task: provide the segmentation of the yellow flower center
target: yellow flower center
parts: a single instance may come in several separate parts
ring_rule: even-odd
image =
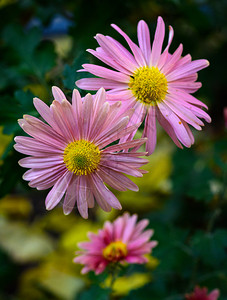
[[[117,262],[121,260],[126,257],[127,253],[128,253],[126,244],[120,241],[115,241],[117,242],[112,242],[107,246],[103,249],[103,257],[107,260],[111,262]]]
[[[168,89],[167,80],[164,74],[160,72],[158,68],[156,67],[152,67],[150,68],[146,66],[137,69],[134,74],[131,78],[129,83],[129,87],[132,91],[132,92],[136,99],[144,104],[155,106],[158,102],[162,101],[165,97]]]
[[[68,170],[77,175],[86,175],[91,173],[95,171],[97,168],[100,161],[100,153],[99,149],[96,145],[89,141],[83,140],[84,139],[76,141],[75,141],[68,144],[64,151],[63,157],[64,161],[65,164],[68,169]]]

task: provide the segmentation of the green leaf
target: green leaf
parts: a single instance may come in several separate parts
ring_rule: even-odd
[[[201,231],[197,232],[194,236],[191,242],[192,246],[192,250],[194,251],[194,255],[200,258],[203,263],[214,267],[220,266],[221,264],[225,262],[226,264],[226,258],[227,236],[227,230],[223,229],[219,229],[212,233],[205,233]]]
[[[77,70],[81,69],[82,67],[81,65],[86,62],[86,53],[85,55],[82,51],[77,54],[77,55],[71,66],[67,64],[65,66],[63,73],[63,77],[64,77],[63,81],[65,88],[72,90],[72,89],[77,88],[75,84],[75,81],[79,80],[80,78],[84,78],[84,73],[77,72]],[[86,73],[86,77],[94,77],[94,76],[88,73]]]
[[[4,127],[4,133],[7,134],[15,133],[20,128],[17,122],[18,119],[23,117],[24,114],[28,114],[37,115],[37,113],[33,105],[33,101],[34,95],[29,91],[25,92],[20,90],[14,92],[14,98],[8,97],[4,97],[0,99],[1,108],[0,113],[0,124],[5,126]]]
[[[174,172],[172,177],[173,183],[173,190],[179,194],[188,196],[200,201],[208,202],[213,199],[213,194],[211,190],[211,186],[210,182],[215,178],[215,176],[211,169],[208,167],[208,163],[204,154],[200,155],[194,151],[190,149],[184,149],[184,151],[177,150],[173,158]]]
[[[81,292],[79,296],[74,299],[77,300],[88,300],[92,299],[99,300],[109,300],[110,290],[111,289],[102,289],[100,286],[96,285],[92,285],[90,288],[82,292]]]
[[[20,263],[24,263],[36,261],[45,256],[49,253],[54,249],[52,240],[45,234],[38,229],[34,227],[29,226],[21,222],[11,222],[3,218],[0,218],[0,244],[2,248],[6,251],[13,260]]]
[[[41,39],[41,34],[40,30],[36,27],[34,27],[28,31],[24,32],[20,26],[15,26],[15,24],[11,24],[6,27],[5,28],[3,32],[3,38],[6,44],[15,50],[15,51],[22,59],[26,60],[31,59],[33,51],[39,43]]]
[[[33,57],[34,67],[35,72],[36,70],[36,75],[38,75],[38,77],[44,77],[44,75],[54,67],[56,63],[56,55],[53,43],[45,41],[35,50]]]
[[[17,181],[22,180],[21,178],[25,170],[18,166],[18,160],[23,157],[22,156],[14,150],[10,152],[4,160],[2,166],[1,164],[0,173],[0,198],[4,196],[8,193],[10,193],[15,186],[17,182]]]

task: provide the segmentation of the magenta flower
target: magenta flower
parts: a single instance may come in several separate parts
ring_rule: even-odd
[[[100,89],[94,98],[89,93],[82,101],[78,91],[73,90],[72,105],[66,100],[65,96],[59,88],[53,87],[53,94],[55,99],[49,108],[46,104],[37,98],[34,99],[34,104],[37,110],[46,123],[32,116],[26,115],[19,122],[22,129],[32,137],[19,136],[15,138],[16,143],[14,147],[17,151],[30,156],[20,160],[19,164],[23,167],[31,169],[24,174],[23,179],[29,181],[30,186],[42,190],[52,187],[46,198],[46,207],[49,211],[54,208],[64,196],[63,210],[65,214],[69,214],[76,203],[80,213],[84,218],[88,218],[88,208],[94,207],[94,198],[104,211],[110,211],[111,207],[121,209],[119,201],[109,189],[105,186],[104,182],[116,189],[121,191],[130,190],[137,191],[138,187],[122,173],[138,177],[147,172],[139,169],[148,160],[138,157],[147,153],[127,152],[118,152],[143,144],[146,139],[140,139],[129,142],[121,143],[107,147],[111,143],[134,131],[140,124],[132,126],[126,128],[131,111],[119,116],[120,103],[118,102],[111,106],[106,101],[106,95],[104,89]]]
[[[220,293],[218,289],[213,290],[212,292],[208,294],[207,288],[203,287],[204,288],[200,288],[199,286],[196,286],[194,290],[191,294],[187,294],[185,295],[185,299],[190,300],[217,300],[219,296]]]
[[[122,109],[124,112],[133,107],[135,111],[128,125],[141,122],[145,119],[145,124],[143,136],[148,138],[146,146],[149,155],[154,151],[156,143],[156,118],[178,147],[182,148],[182,144],[189,148],[195,141],[188,123],[198,130],[205,124],[199,119],[202,118],[208,122],[212,122],[210,116],[200,108],[207,107],[206,105],[191,95],[201,87],[201,82],[196,82],[198,71],[208,66],[209,62],[203,59],[192,61],[190,55],[182,56],[183,48],[182,43],[173,54],[169,54],[169,48],[173,38],[173,30],[171,26],[169,28],[169,37],[167,46],[162,53],[165,30],[163,19],[159,17],[152,47],[150,41],[150,33],[147,25],[142,19],[138,24],[138,37],[139,47],[117,26],[113,24],[112,27],[116,30],[124,37],[132,52],[132,54],[117,41],[109,36],[105,36],[101,34],[96,34],[96,39],[100,46],[95,51],[90,49],[88,51],[114,70],[92,64],[83,64],[83,70],[102,78],[89,78],[78,80],[76,83],[78,87],[88,90],[96,90],[102,87],[108,90],[107,95],[107,100],[111,103],[120,100],[123,102]],[[122,139],[123,140],[132,140],[135,132]]]
[[[224,117],[224,121],[225,127],[227,130],[227,107],[224,107],[223,111]]]
[[[149,241],[153,234],[153,230],[143,230],[148,224],[148,220],[144,219],[137,223],[137,215],[130,216],[127,212],[123,216],[119,217],[112,223],[108,221],[105,222],[103,229],[99,230],[98,234],[88,233],[90,241],[77,244],[82,250],[75,253],[80,255],[74,259],[74,263],[79,263],[83,265],[82,273],[86,273],[92,270],[97,274],[102,273],[109,264],[126,263],[134,264],[132,263],[141,264],[148,262],[144,255],[150,253],[152,249],[157,245],[157,241]]]

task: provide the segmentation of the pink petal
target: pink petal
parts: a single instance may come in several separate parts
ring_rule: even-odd
[[[114,170],[118,172],[120,172],[133,176],[137,177],[141,177],[143,176],[141,172],[142,172],[142,170],[138,170],[130,168],[129,167],[127,164],[116,164],[116,162],[101,161],[100,164],[100,166],[108,168],[110,170]]]
[[[168,59],[170,56],[170,54],[168,52],[170,45],[171,45],[174,34],[174,30],[173,30],[172,26],[169,26],[169,32],[168,43],[165,49],[161,55],[159,61],[157,65],[158,69],[161,70],[162,68],[168,60]]]
[[[61,103],[63,99],[67,99],[66,98],[64,94],[61,90],[61,89],[55,86],[52,87],[52,92],[55,100],[59,101]]]
[[[183,57],[181,57],[181,58],[177,63],[175,67],[178,67],[183,65],[186,64],[190,63],[192,60],[192,58],[190,54],[188,54]]]
[[[92,173],[91,175],[96,188],[99,194],[103,196],[101,197],[112,207],[116,209],[122,209],[121,205],[117,198],[115,196],[104,184],[102,180],[97,173],[95,174]]]
[[[106,129],[107,130],[103,130],[96,139],[95,142],[99,147],[101,149],[112,142],[120,138],[120,135],[123,134],[123,131],[127,124],[128,124],[129,118],[130,117],[125,117],[121,119],[120,120],[116,125]]]
[[[26,168],[46,168],[51,167],[57,165],[59,165],[63,163],[63,156],[55,155],[51,156],[47,155],[46,157],[26,157],[19,160],[19,165]]]
[[[118,174],[125,176],[122,174],[109,169],[102,166],[101,165],[97,173],[103,181],[113,188],[120,191],[126,191],[127,189],[124,185],[119,179]],[[121,176],[120,177],[121,179]]]
[[[116,162],[116,164],[121,163],[140,163],[141,165],[149,162],[147,161],[149,160],[138,157],[130,156],[130,153],[123,153],[119,152],[121,153],[113,153],[107,154],[109,153],[103,153],[102,155],[101,162],[108,161],[112,163]]]
[[[156,108],[153,106],[151,106],[148,113],[145,121],[144,136],[146,136],[147,137],[146,150],[148,153],[148,155],[151,155],[155,149],[157,136],[156,131]]]
[[[69,142],[73,141],[73,137],[71,131],[70,133],[69,126],[67,120],[62,111],[61,104],[57,101],[55,99],[51,105],[51,109],[53,113],[54,118],[56,123],[58,124],[61,131],[61,135],[65,137],[67,142]]]
[[[130,217],[127,222],[127,225],[124,230],[122,237],[122,241],[126,243],[130,240],[130,238],[133,233],[134,228],[137,220],[137,215],[134,215]]]
[[[114,145],[108,147],[103,150],[103,153],[109,153],[122,150],[133,148],[137,146],[139,146],[139,147],[147,141],[147,138],[142,138],[140,139],[134,140],[127,142]]]
[[[63,211],[65,215],[67,215],[71,213],[75,205],[77,199],[76,194],[77,183],[78,177],[74,176],[69,184],[69,185],[66,192],[63,204]]]
[[[88,49],[87,51],[102,61],[106,64],[119,71],[130,76],[131,74],[132,73],[123,67],[113,59],[109,56],[106,53],[101,47],[99,47],[95,49],[97,50],[95,51],[91,49]]]
[[[183,106],[184,105],[179,106],[179,104],[174,103],[174,98],[169,95],[164,101],[165,104],[179,117],[191,125],[198,130],[199,130],[203,129],[200,127],[204,125],[202,121],[195,116],[190,110]]]
[[[136,101],[134,107],[135,111],[130,120],[127,127],[132,126],[135,124],[142,123],[144,119],[146,112],[146,107],[142,104],[140,102]],[[120,141],[121,143],[126,141],[128,140],[132,140],[137,131],[137,128],[135,128],[135,130],[128,135],[125,135]],[[128,107],[127,106],[123,108],[125,109],[124,110]],[[131,103],[130,107],[132,105]]]
[[[204,59],[199,59],[201,60],[196,60],[182,66],[177,69],[178,70],[174,69],[170,74],[166,75],[168,82],[174,81],[179,79],[193,74],[200,70],[209,66],[209,62],[208,61]]]
[[[34,98],[33,101],[35,107],[43,119],[55,130],[60,134],[61,134],[61,131],[55,121],[53,117],[52,111],[50,109],[44,102],[37,98]]]
[[[81,114],[82,110],[82,100],[79,92],[77,91],[79,90],[74,89],[73,91],[72,100],[72,104],[73,112],[75,117],[75,121],[78,129],[78,139],[82,138],[81,137],[82,131],[82,125],[81,127],[82,121],[81,117],[82,118]]]
[[[136,62],[134,58],[130,53],[129,51],[125,49],[122,45],[115,40],[109,37],[106,37],[100,34],[97,34],[96,37],[97,40],[102,49],[119,64],[127,70],[131,72],[133,72],[136,70],[137,66]]]
[[[66,171],[66,173],[61,177],[58,180],[48,194],[45,201],[46,205],[46,209],[49,210],[53,209],[60,201],[62,198],[68,186],[73,175],[71,172]]]
[[[183,119],[182,122],[186,130],[191,141],[191,144],[195,143],[194,142],[194,137],[191,131],[191,130],[188,125]]]
[[[172,126],[169,122],[162,114],[158,108],[156,111],[156,113],[157,119],[160,124],[167,133],[171,138],[176,145],[180,148],[182,149],[183,148],[179,141],[178,140],[176,135]]]
[[[135,191],[138,191],[138,188],[136,184],[135,184],[129,179],[124,175],[120,173],[113,170],[111,170],[102,166],[99,171],[98,173],[105,183],[106,183],[115,189],[122,191],[126,191],[127,189]]]
[[[217,289],[213,290],[209,295],[209,300],[217,300],[220,295],[220,291]]]
[[[163,67],[160,71],[164,73],[165,75],[165,76],[174,69],[175,69],[175,65],[176,63],[181,57],[183,49],[183,45],[181,43],[179,46],[168,61],[168,62],[165,63]]]
[[[97,145],[99,145],[98,141],[101,135],[102,137],[104,129],[103,131],[105,122],[108,116],[108,111],[110,110],[110,106],[108,102],[107,102],[99,108],[98,113],[94,117],[94,121],[93,125],[90,130],[90,134],[89,136],[90,140],[94,142]],[[99,148],[101,149],[100,146]]]
[[[142,20],[140,21],[139,21],[137,29],[138,36],[138,40],[140,48],[141,49],[146,61],[146,65],[149,65],[150,60],[151,56],[151,49],[150,34],[149,29],[146,23]]]
[[[72,139],[78,139],[79,135],[78,134],[78,123],[76,122],[74,113],[72,105],[66,100],[63,100],[61,104],[62,115],[62,119],[64,119],[64,120],[67,125],[68,129],[70,132],[70,136],[74,138]]]
[[[120,72],[109,70],[111,69],[107,69],[107,68],[92,64],[84,64],[83,67],[86,71],[91,73],[97,76],[112,80],[119,82],[127,83],[130,81],[130,77],[127,75]]]
[[[182,90],[178,90],[170,88],[169,87],[169,91],[171,95],[173,93],[175,97],[173,98],[178,99],[179,99],[180,102],[180,99],[183,104],[184,102],[185,101],[186,101],[193,104],[198,106],[205,107],[207,109],[209,108],[202,102],[193,96]],[[183,99],[184,101],[181,100]]]
[[[177,137],[186,147],[190,147],[191,145],[191,139],[188,134],[187,130],[185,128],[181,119],[171,110],[166,106],[164,102],[160,103],[158,103],[158,108],[159,106],[160,111],[163,116],[171,125]]]
[[[91,187],[92,187],[93,193],[98,204],[103,210],[107,212],[111,211],[111,207],[107,202],[96,186],[96,184],[94,180],[95,175],[90,174],[87,178]]]
[[[165,27],[163,19],[160,17],[158,17],[157,25],[155,35],[154,40],[152,45],[151,56],[150,66],[156,66],[160,57],[163,43],[164,39],[165,31]]]
[[[50,154],[48,155],[57,154],[61,154],[63,155],[62,151],[54,151],[50,146],[48,149],[48,146],[42,144],[40,148],[37,147],[37,148],[32,147],[30,148],[26,146],[22,146],[21,144],[15,144],[14,147],[14,149],[21,153],[28,155],[37,156],[35,157],[40,157]]]
[[[83,137],[85,140],[89,139],[89,135],[93,119],[94,110],[93,107],[93,99],[91,95],[89,94],[87,94],[84,99],[83,104],[83,108],[82,112],[83,116]]]
[[[24,119],[18,121],[19,124],[24,131],[28,134],[36,139],[41,142],[43,142],[51,146],[55,146],[58,148],[63,149],[61,148],[66,146],[66,142],[63,138],[63,137],[58,134],[49,126],[44,123],[38,119],[30,116],[29,116],[24,115]]]
[[[88,210],[87,195],[87,189],[89,189],[86,182],[85,176],[80,176],[77,188],[76,193],[78,196],[77,200],[77,204],[78,210],[83,218],[87,219],[88,217]]]
[[[117,25],[113,24],[110,25],[123,36],[128,44],[131,50],[132,51],[137,63],[140,67],[144,67],[142,66],[146,65],[146,62],[142,53],[141,49],[133,42],[132,41]]]
[[[128,84],[121,83],[117,81],[101,78],[86,78],[78,80],[75,84],[79,87],[79,88],[87,90],[97,90],[102,87],[103,87],[106,89],[119,88],[120,86],[123,90],[124,88],[126,89],[128,88]]]
[[[133,237],[135,237],[135,238],[141,234],[141,233],[149,223],[149,220],[148,219],[144,219],[142,220],[136,224],[135,231],[134,229]]]
[[[138,264],[142,264],[147,262],[148,261],[147,258],[143,257],[135,256],[127,256],[125,259],[128,263],[135,264],[133,263]]]
[[[169,26],[169,32],[168,43],[164,51],[168,51],[173,39],[174,33],[174,31],[172,27],[173,26]]]
[[[201,89],[202,84],[199,82],[192,82],[184,81],[176,80],[178,81],[168,82],[168,86],[176,89],[180,89],[188,93],[192,93],[196,92],[200,87]]]
[[[200,118],[202,118],[206,120],[206,121],[210,123],[211,121],[211,119],[209,115],[199,107],[196,107],[198,106],[192,104],[185,101],[182,101],[182,98],[178,98],[178,96],[174,98],[174,102],[177,106],[178,105],[185,107],[189,110],[195,115]]]
[[[62,149],[55,149],[55,147],[52,147],[43,143],[43,142],[38,141],[35,139],[30,137],[24,136],[16,136],[14,139],[14,140],[18,145],[33,149],[41,148],[42,151],[50,152],[52,151],[60,154],[61,152],[62,154],[62,150],[64,150],[64,147],[62,147]]]
[[[106,92],[104,88],[102,88],[104,87],[100,88],[94,97],[94,105],[95,111],[94,109],[94,114],[98,113],[97,112],[100,108],[102,106],[106,103]]]
[[[65,172],[65,168],[59,168],[59,171],[54,174],[54,173],[47,177],[47,173],[45,177],[44,176],[41,178],[30,181],[29,184],[30,187],[34,187],[38,190],[44,190],[48,189],[54,185],[60,177],[62,177]]]
[[[132,93],[129,89],[128,91],[128,87],[127,85],[124,89],[120,88],[116,89],[114,88],[107,92],[107,96],[106,100],[110,102],[112,101],[114,102],[120,100],[118,101],[123,101],[130,100],[132,97]]]
[[[33,182],[32,185],[36,186],[36,184],[44,183],[48,180],[56,177],[56,175],[61,174],[63,174],[66,170],[67,169],[63,166],[54,166],[54,167],[38,169],[31,169],[25,172],[23,176],[23,179],[27,181],[31,181]]]
[[[112,239],[118,241],[116,240],[121,240],[123,231],[124,231],[124,228],[126,224],[126,219],[128,219],[127,213],[126,213],[122,216],[117,218],[113,223],[112,225],[111,223],[113,230],[113,235]]]

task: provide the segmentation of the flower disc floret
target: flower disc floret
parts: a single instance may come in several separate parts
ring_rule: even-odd
[[[79,140],[77,141],[71,142],[71,143],[67,145],[64,151],[64,155],[63,156],[64,162],[69,171],[77,175],[87,175],[94,172],[97,168],[100,161],[100,153],[99,149],[96,145],[89,141],[83,140]]]
[[[127,252],[128,253],[126,244],[121,241],[115,241],[117,242],[112,242],[107,246],[103,249],[103,257],[110,262],[117,262],[123,259],[127,256]]]
[[[132,75],[129,83],[129,87],[131,90],[136,99],[144,104],[152,105],[153,106],[157,105],[158,102],[160,102],[165,99],[165,97],[167,93],[168,86],[167,84],[167,80],[164,74],[160,72],[158,68],[156,67],[152,67],[150,68],[146,66],[139,68],[135,71],[135,72],[133,76]]]

